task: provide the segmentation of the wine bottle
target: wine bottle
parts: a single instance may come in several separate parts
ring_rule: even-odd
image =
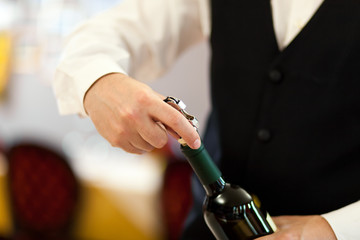
[[[203,211],[205,222],[217,240],[231,240],[235,239],[244,240],[249,240],[273,233],[277,229],[270,217],[259,210],[250,194],[237,185],[231,184],[225,182],[220,171],[212,160],[203,144],[199,149],[192,149],[182,142],[181,149],[190,164],[205,190],[206,196],[203,205]]]
[[[261,212],[252,197],[243,189],[237,185],[226,183],[222,177],[222,174],[213,161],[203,145],[198,149],[191,149],[181,137],[177,140],[180,143],[181,149],[197,176],[205,190],[206,194],[203,206],[203,212],[205,221],[213,234],[218,240],[249,240],[273,233],[277,229],[273,223],[270,216]],[[198,132],[198,122],[196,118],[185,111],[186,105],[180,99],[169,96],[164,101],[179,111]]]

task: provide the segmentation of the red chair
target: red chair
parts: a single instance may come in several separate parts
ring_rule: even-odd
[[[14,239],[19,240],[45,240],[49,239],[60,240],[71,239],[70,234],[71,227],[79,197],[79,187],[75,175],[67,162],[63,156],[49,148],[43,146],[30,143],[21,143],[10,148],[6,155],[8,160],[8,174],[9,194],[14,222],[15,230]]]
[[[191,177],[193,173],[192,169],[188,162],[181,156],[174,154],[169,143],[165,148],[161,150],[163,155],[167,158],[167,164],[163,179],[163,184],[160,195],[162,203],[162,211],[165,228],[165,240],[176,240],[180,238],[186,218],[193,204],[191,188]],[[174,146],[178,146],[177,141]]]

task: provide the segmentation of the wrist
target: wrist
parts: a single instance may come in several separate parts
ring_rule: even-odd
[[[121,73],[115,72],[117,73],[108,73],[102,76],[96,80],[94,82],[88,89],[85,93],[83,99],[83,105],[86,115],[89,115],[89,113],[94,97],[104,91],[103,89],[107,86],[106,85],[112,86],[111,80],[112,81],[122,79],[123,79],[128,76],[122,73]]]

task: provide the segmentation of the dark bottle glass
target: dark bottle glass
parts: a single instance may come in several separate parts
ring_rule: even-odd
[[[226,240],[230,239],[249,240],[273,233],[276,228],[270,217],[263,213],[259,209],[255,204],[253,198],[243,189],[236,185],[227,183],[223,180],[221,172],[214,163],[202,144],[199,149],[193,150],[186,145],[182,145],[181,149],[200,181],[206,191],[206,195],[203,206],[203,212],[205,221],[213,234],[218,240]]]

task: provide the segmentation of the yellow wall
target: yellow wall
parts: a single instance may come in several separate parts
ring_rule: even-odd
[[[82,193],[82,204],[78,213],[78,220],[74,230],[74,236],[79,239],[96,240],[115,240],[119,239],[134,240],[158,240],[162,238],[158,233],[152,233],[146,232],[129,219],[126,212],[124,212],[114,203],[114,199],[111,199],[111,195],[103,189],[87,184],[83,184]],[[141,218],[145,217],[140,214],[136,217]],[[135,210],[133,214],[137,214]]]
[[[0,175],[0,236],[10,236],[12,232],[12,222],[10,210],[9,205],[9,201],[7,193],[7,189],[5,177],[4,175]]]
[[[0,30],[0,98],[4,92],[9,76],[10,61],[11,51],[11,37],[9,32],[1,32]]]

